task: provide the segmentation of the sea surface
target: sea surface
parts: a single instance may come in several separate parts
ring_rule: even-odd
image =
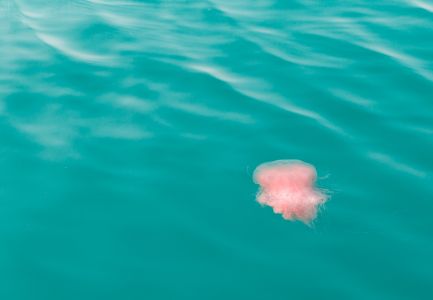
[[[64,0],[0,0],[0,300],[186,299],[190,300],[289,299],[432,300],[433,294],[433,2],[429,0],[385,1],[348,1],[206,0],[202,1]],[[312,225],[287,221],[256,202],[257,187],[251,177],[258,164],[279,159],[299,159],[317,167],[318,185],[331,196]]]

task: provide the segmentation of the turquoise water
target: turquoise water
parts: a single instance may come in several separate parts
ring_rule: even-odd
[[[116,0],[68,1],[0,0],[0,300],[104,299],[433,299],[433,3],[427,0],[393,1],[243,1],[146,1]],[[319,176],[318,185],[332,195],[312,227],[286,221],[255,201],[256,187],[251,178],[256,165],[278,159],[300,159],[316,166]]]

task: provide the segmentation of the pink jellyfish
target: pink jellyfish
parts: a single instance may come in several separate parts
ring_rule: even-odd
[[[271,206],[275,213],[282,214],[283,218],[287,220],[299,220],[307,224],[314,220],[317,214],[318,207],[327,200],[327,196],[322,192],[314,187],[317,175],[315,167],[299,160],[279,160],[271,162],[260,164],[255,170],[253,177],[255,183],[259,184],[261,189],[257,195],[257,201],[261,204]]]

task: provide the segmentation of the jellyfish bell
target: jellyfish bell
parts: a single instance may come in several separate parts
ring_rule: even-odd
[[[259,184],[274,184],[276,179],[280,182],[313,182],[316,178],[316,172],[315,168],[311,165],[306,163],[299,160],[279,160],[271,162],[265,163],[258,166],[254,172],[254,181]]]

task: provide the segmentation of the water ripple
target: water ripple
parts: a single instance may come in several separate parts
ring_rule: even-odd
[[[86,298],[163,298],[167,296],[189,299],[218,298],[287,299],[287,286],[295,299],[361,298],[410,299],[415,295],[431,295],[433,273],[428,267],[433,249],[431,240],[433,124],[432,4],[425,0],[408,0],[396,2],[338,1],[192,1],[80,0],[74,1],[0,0],[0,165],[0,232],[5,240],[0,261],[7,262],[4,268],[10,299]],[[249,170],[262,162],[283,158],[298,158],[317,165],[320,185],[334,192],[313,228],[283,221],[253,202],[256,191]],[[74,292],[63,287],[73,279]],[[34,273],[47,280],[34,280]]]

